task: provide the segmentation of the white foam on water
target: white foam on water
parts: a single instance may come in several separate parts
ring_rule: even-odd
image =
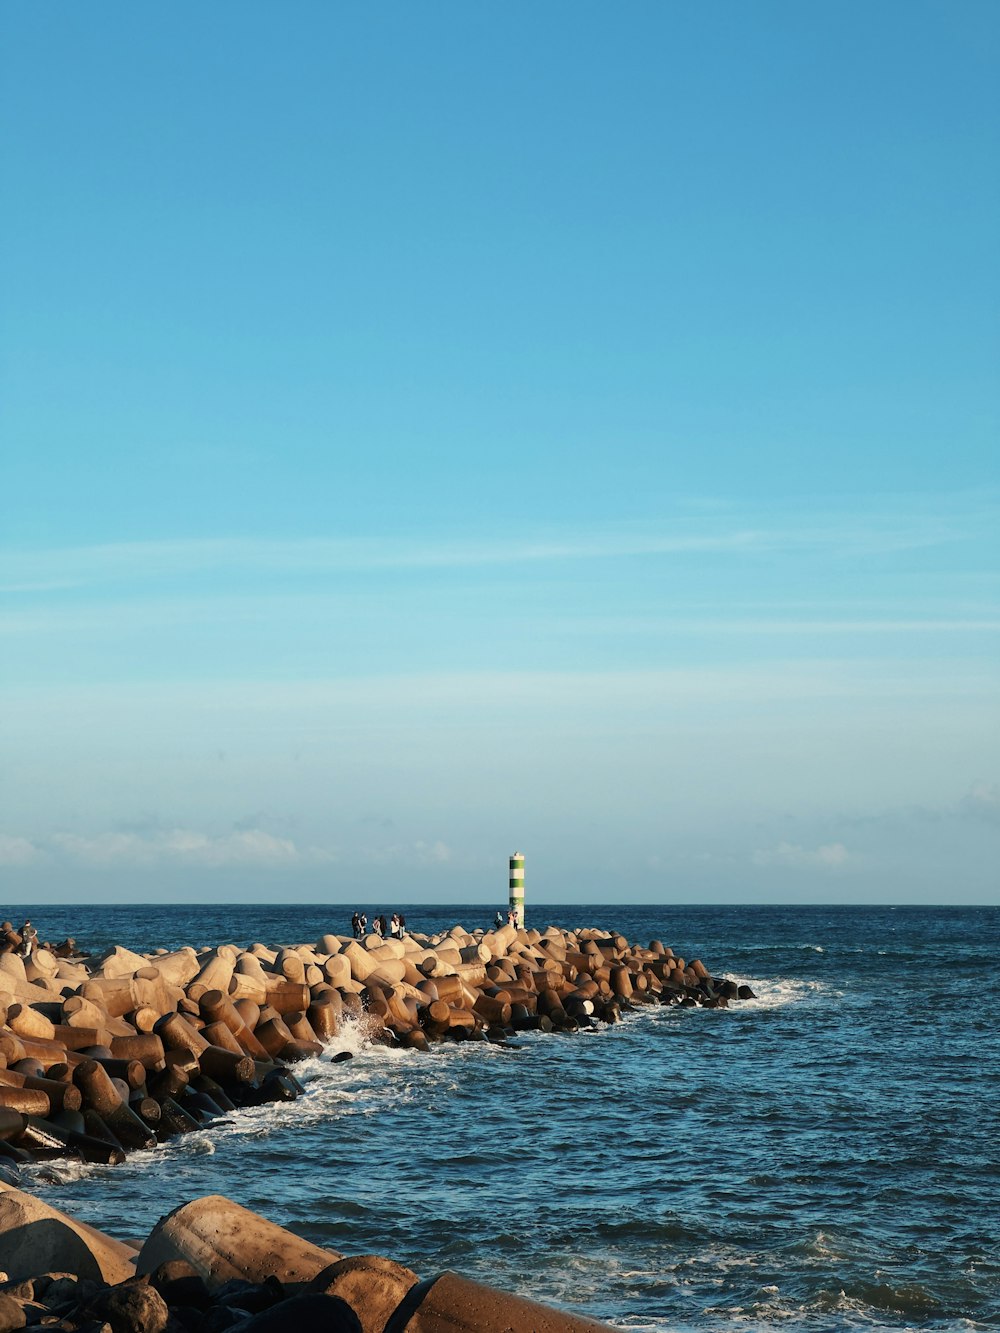
[[[848,1237],[835,1235],[820,1229],[813,1239],[803,1242],[800,1251],[807,1259],[817,1261],[825,1265],[831,1262],[841,1262],[845,1261],[855,1263],[862,1261],[866,1253],[863,1247],[854,1242]]]
[[[71,1184],[95,1174],[95,1165],[72,1159],[59,1159],[53,1161],[35,1164],[28,1164],[21,1168],[21,1174],[27,1180],[36,1180],[43,1183],[60,1186]]]
[[[87,1162],[72,1158],[63,1158],[45,1162],[24,1164],[19,1169],[26,1182],[37,1182],[44,1187],[49,1186],[64,1187],[91,1180],[120,1180],[123,1174],[143,1172],[160,1163],[166,1150],[166,1146],[158,1144],[147,1150],[129,1153],[124,1163],[115,1165]],[[181,1140],[173,1140],[176,1145]]]
[[[632,1331],[632,1333],[706,1333],[704,1326],[697,1327],[686,1322],[682,1323],[672,1318],[669,1323],[652,1320],[648,1317],[636,1315],[610,1316],[605,1315],[601,1322],[609,1327],[619,1329]]]
[[[385,1095],[406,1096],[396,1081],[385,1079],[384,1063],[408,1054],[371,1045],[368,1030],[363,1023],[347,1021],[338,1035],[324,1048],[324,1054],[293,1065],[291,1070],[304,1087],[306,1094],[291,1102],[269,1102],[227,1113],[223,1118],[203,1125],[197,1131],[174,1137],[145,1151],[129,1153],[125,1163],[117,1166],[84,1162],[70,1158],[27,1165],[20,1170],[27,1181],[35,1180],[44,1186],[66,1186],[93,1178],[120,1178],[121,1174],[183,1168],[184,1160],[214,1155],[223,1140],[258,1139],[319,1123],[365,1096],[366,1085],[375,1083],[375,1067],[383,1066],[381,1081]],[[350,1052],[353,1060],[334,1063],[330,1057],[344,1051]]]
[[[761,942],[746,947],[752,947],[753,952],[768,952],[811,951],[825,953],[827,948],[809,942],[791,943],[765,943]],[[845,950],[847,952],[864,952],[863,948],[858,947]]]
[[[206,1132],[190,1133],[179,1138],[176,1144],[178,1151],[187,1155],[198,1156],[214,1155],[216,1149],[215,1144],[210,1134]]]
[[[338,1054],[348,1053],[354,1058],[364,1052],[373,1049],[371,1045],[371,1029],[364,1019],[352,1018],[345,1019],[336,1035],[324,1044],[324,1056],[328,1058]],[[307,1068],[313,1061],[306,1061],[296,1066],[296,1070]]]
[[[843,993],[825,983],[801,978],[788,978],[776,979],[756,978],[745,981],[754,992],[756,998],[737,1002],[732,1006],[736,1010],[770,1010],[793,1004],[818,1002],[841,997]]]

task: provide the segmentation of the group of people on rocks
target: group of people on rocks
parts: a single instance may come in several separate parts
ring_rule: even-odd
[[[387,918],[384,914],[375,917],[372,926],[372,932],[381,938],[403,939],[406,935],[406,920],[402,914],[393,913],[391,918]],[[355,939],[361,939],[366,935],[368,927],[368,919],[365,913],[356,911],[351,918],[352,931]]]
[[[501,909],[497,910],[494,920],[494,929],[501,929],[504,925],[508,925],[518,928],[520,924],[517,912],[514,907],[510,907],[505,916]]]

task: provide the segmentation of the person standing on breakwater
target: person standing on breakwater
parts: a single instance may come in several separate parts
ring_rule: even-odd
[[[377,916],[373,922],[373,933],[382,938],[384,938],[384,934],[382,926],[382,922],[383,918],[381,916]]]
[[[505,919],[502,912],[499,908],[495,914],[494,923],[494,929],[497,930],[501,929],[505,923]],[[507,923],[509,923],[509,915],[508,913]]]
[[[30,958],[32,954],[37,947],[38,941],[37,931],[33,926],[30,920],[26,920],[19,932],[21,936],[21,946],[19,952],[25,958]]]
[[[351,920],[352,933],[354,938],[357,939],[360,937],[360,919],[359,914],[356,910],[352,915]]]
[[[397,918],[397,936],[400,940],[406,937],[406,923],[405,916],[399,914]]]

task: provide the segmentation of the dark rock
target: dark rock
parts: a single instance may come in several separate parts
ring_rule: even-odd
[[[337,1296],[323,1294],[304,1294],[286,1300],[255,1316],[240,1326],[240,1333],[320,1333],[363,1333],[362,1325],[351,1306]]]
[[[203,1313],[191,1307],[178,1307],[171,1310],[165,1333],[201,1333],[203,1326],[204,1317]],[[183,1313],[187,1318],[188,1322],[178,1316]]]
[[[164,1333],[169,1317],[168,1307],[159,1292],[154,1287],[133,1282],[127,1282],[103,1290],[89,1303],[87,1314],[107,1322],[111,1327],[113,1333]]]
[[[170,1307],[178,1306],[191,1307],[200,1311],[207,1309],[212,1302],[212,1297],[203,1279],[188,1261],[177,1259],[162,1263],[150,1276],[150,1283],[161,1295]]]
[[[739,1000],[745,1000],[757,998],[755,993],[749,985],[744,984],[737,987]]]
[[[339,1063],[347,1061],[353,1058],[353,1053],[349,1051],[339,1051],[331,1057],[331,1063]]]
[[[215,1305],[204,1314],[201,1328],[203,1333],[223,1333],[227,1330],[236,1326],[243,1327],[251,1316],[249,1312],[233,1306]],[[302,1329],[298,1333],[305,1333]]]
[[[196,1307],[180,1304],[170,1305],[170,1322],[168,1326],[168,1333],[179,1333],[184,1330],[188,1333],[203,1333],[205,1325],[205,1311]]]
[[[54,1274],[35,1279],[35,1291],[36,1299],[40,1300],[54,1313],[60,1315],[78,1308],[84,1308],[105,1287],[99,1281],[70,1274]]]
[[[26,1326],[27,1320],[21,1303],[11,1295],[5,1292],[0,1294],[0,1333],[8,1333],[8,1331],[20,1329]]]
[[[282,1284],[275,1276],[269,1276],[264,1282],[257,1284],[235,1279],[226,1283],[215,1291],[214,1300],[222,1305],[236,1306],[255,1315],[285,1299],[286,1293]]]
[[[88,1289],[86,1295],[87,1300],[91,1299],[103,1283],[80,1278],[75,1274],[63,1272],[49,1272],[30,1279],[34,1285],[34,1299],[45,1299],[48,1303],[50,1299],[65,1300],[81,1291],[81,1283],[86,1282]],[[54,1291],[54,1297],[50,1296]]]
[[[27,1328],[35,1327],[52,1318],[49,1307],[39,1302],[24,1302],[21,1306]]]

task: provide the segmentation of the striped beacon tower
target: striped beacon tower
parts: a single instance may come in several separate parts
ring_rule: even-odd
[[[509,857],[509,908],[514,912],[517,925],[523,929],[524,923],[524,878],[525,856],[518,851]]]

